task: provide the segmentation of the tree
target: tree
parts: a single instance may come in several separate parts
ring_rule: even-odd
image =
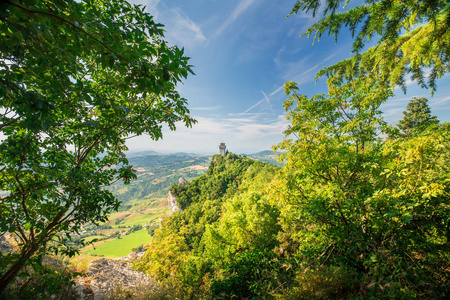
[[[130,5],[124,0],[93,1],[95,0],[7,1],[0,12],[0,134],[4,136],[0,144],[0,213],[0,233],[10,233],[17,241],[21,252],[1,258],[6,267],[1,273],[0,292],[12,281],[24,266],[41,262],[42,255],[49,252],[72,255],[76,252],[65,243],[73,232],[78,232],[86,222],[98,223],[106,220],[109,213],[118,209],[120,203],[105,187],[118,179],[127,182],[136,177],[125,156],[127,138],[147,133],[155,141],[162,137],[162,124],[167,124],[171,130],[175,130],[175,123],[180,121],[190,127],[195,121],[188,114],[187,103],[176,90],[176,85],[192,71],[182,50],[163,41],[163,25],[155,23],[150,15],[144,12],[144,7]]]
[[[391,86],[400,85],[405,89],[405,76],[410,74],[412,79],[417,81],[424,87],[430,86],[432,93],[436,87],[436,79],[450,70],[450,49],[448,45],[450,41],[450,7],[447,0],[415,0],[409,1],[393,0],[366,0],[364,4],[357,5],[345,11],[340,11],[338,5],[345,1],[337,0],[328,0],[323,11],[323,18],[308,28],[304,35],[309,35],[315,34],[314,40],[319,40],[324,32],[337,37],[342,27],[348,27],[354,39],[353,48],[354,56],[322,70],[317,74],[318,78],[323,75],[350,80],[360,75],[377,73],[380,80],[388,82]],[[296,14],[300,11],[312,12],[314,17],[318,12],[322,1],[318,0],[298,0],[291,12]],[[363,52],[365,44],[378,36],[376,45]],[[351,0],[345,2],[346,6]]]
[[[329,91],[327,95],[316,95],[311,98],[297,93],[297,84],[285,83],[285,90],[291,97],[284,103],[288,118],[291,122],[284,140],[276,149],[287,151],[282,157],[287,161],[282,173],[287,191],[282,200],[281,225],[284,231],[294,225],[283,221],[294,222],[299,231],[292,233],[298,248],[286,247],[300,262],[300,273],[309,268],[323,266],[340,267],[354,274],[361,274],[360,281],[370,277],[381,285],[390,285],[389,289],[372,291],[376,297],[389,295],[407,297],[420,292],[432,298],[450,293],[450,286],[441,284],[441,279],[448,275],[448,271],[444,271],[438,266],[447,264],[450,225],[448,218],[450,211],[448,175],[450,171],[447,163],[450,144],[449,127],[445,124],[435,130],[426,130],[408,139],[385,140],[381,136],[390,129],[383,120],[378,108],[392,93],[387,85],[374,85],[375,80],[364,77],[339,85],[329,79]],[[426,259],[419,260],[420,253],[428,253]],[[284,243],[284,234],[279,234]],[[421,283],[427,282],[427,287]]]
[[[401,119],[397,125],[399,129],[404,133],[402,134],[409,136],[412,131],[420,129],[422,130],[431,125],[439,123],[436,116],[431,116],[431,112],[429,107],[427,103],[428,101],[425,97],[417,98],[415,97],[411,100],[410,100],[407,106],[406,111],[403,112],[403,119]]]

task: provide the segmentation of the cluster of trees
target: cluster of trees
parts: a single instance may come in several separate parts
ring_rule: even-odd
[[[327,76],[328,92],[311,97],[301,94],[296,82],[285,83],[285,91],[289,97],[284,106],[290,125],[282,142],[273,148],[283,151],[284,166],[280,168],[229,153],[226,157],[214,156],[207,174],[183,187],[175,185],[172,190],[184,210],[167,219],[161,229],[156,230],[153,242],[142,259],[135,266],[169,288],[172,296],[185,299],[214,298],[296,299],[301,298],[448,298],[450,294],[450,164],[450,124],[441,124],[431,115],[425,98],[412,99],[397,127],[390,126],[383,120],[380,106],[392,96],[394,87],[404,87],[408,77],[434,92],[437,79],[450,69],[450,7],[447,0],[416,0],[406,1],[368,0],[345,11],[338,13],[339,0],[327,0],[323,17],[305,32],[319,39],[325,31],[337,37],[342,27],[348,27],[355,38],[353,46],[354,56],[319,72],[318,77]],[[175,90],[175,85],[191,71],[181,49],[169,46],[163,41],[162,30],[143,9],[120,0],[103,2],[62,0],[53,2],[38,1],[8,2],[0,12],[0,55],[0,131],[7,137],[0,145],[0,190],[10,193],[0,198],[0,231],[12,233],[17,239],[21,252],[0,256],[0,293],[27,264],[39,269],[44,252],[74,254],[65,241],[86,222],[102,222],[120,203],[103,187],[120,178],[126,182],[135,177],[124,156],[126,137],[146,133],[156,139],[161,138],[161,123],[167,123],[172,130],[178,120],[189,126],[194,122],[188,114],[186,103]],[[291,13],[319,12],[321,0],[301,0],[296,3]],[[365,42],[379,36],[375,46],[364,51]]]
[[[189,115],[186,99],[182,98],[176,90],[176,85],[193,72],[183,49],[168,45],[164,40],[162,25],[155,22],[142,6],[131,5],[124,0],[97,0],[19,1],[3,1],[0,7],[0,131],[2,138],[0,145],[0,191],[7,191],[0,198],[0,234],[9,233],[16,241],[20,252],[0,256],[0,294],[28,264],[40,269],[43,255],[50,252],[74,255],[76,250],[68,246],[69,232],[76,232],[87,222],[99,223],[107,220],[108,214],[118,209],[120,203],[105,187],[118,180],[127,183],[136,176],[125,156],[127,138],[145,133],[155,140],[161,139],[163,123],[173,130],[177,121],[189,127],[196,122]]]
[[[450,224],[449,177],[450,125],[436,123],[436,118],[427,113],[417,112],[409,106],[399,127],[411,116],[415,124],[401,129],[388,127],[372,106],[358,112],[351,105],[360,106],[372,93],[356,99],[354,103],[346,102],[346,111],[340,108],[345,93],[341,90],[318,101],[296,93],[296,84],[287,84],[286,89],[292,95],[286,107],[291,117],[292,127],[286,132],[287,138],[276,148],[286,150],[284,157],[286,164],[282,169],[259,163],[250,163],[247,158],[236,156],[231,153],[225,158],[215,156],[207,174],[184,186],[173,185],[172,189],[185,209],[168,219],[156,233],[152,243],[144,257],[134,267],[149,274],[168,287],[176,296],[186,299],[225,297],[269,299],[328,298],[344,297],[445,298],[450,292],[448,280]],[[379,138],[383,129],[398,134],[395,138]],[[317,113],[323,118],[341,125],[333,126],[316,120]],[[235,178],[226,185],[228,174]],[[296,108],[289,108],[293,101],[297,102]]]
[[[379,107],[393,95],[394,86],[404,87],[408,77],[433,91],[436,87],[436,80],[449,70],[450,8],[447,1],[368,1],[345,12],[337,12],[339,0],[326,1],[323,18],[307,30],[308,35],[315,33],[318,39],[325,32],[337,35],[341,27],[348,26],[355,38],[354,47],[355,56],[319,72],[318,77],[327,76],[328,92],[311,97],[301,94],[296,83],[287,82],[284,89],[289,98],[284,105],[290,125],[282,142],[273,149],[283,151],[284,167],[269,176],[259,177],[266,167],[259,168],[257,178],[241,177],[238,188],[225,192],[222,186],[229,179],[212,171],[190,186],[172,188],[185,210],[167,220],[142,260],[135,267],[154,276],[177,296],[186,299],[209,298],[267,299],[354,298],[446,298],[450,296],[450,252],[450,127],[448,123],[441,124],[431,114],[425,98],[412,99],[397,126],[391,126],[384,121]],[[312,11],[315,15],[319,10],[320,0],[297,1],[292,13]],[[365,42],[375,35],[380,37],[376,45],[363,52]],[[210,170],[226,170],[225,161],[213,162]],[[199,186],[200,182],[216,182]]]
[[[273,227],[273,232],[277,232],[276,218],[272,215],[271,206],[256,195],[251,203],[243,200],[254,193],[255,189],[261,189],[271,181],[279,168],[275,166],[230,153],[223,157],[219,155],[214,156],[206,174],[192,181],[184,186],[176,184],[170,188],[177,198],[178,204],[185,210],[175,214],[165,221],[161,229],[156,230],[152,243],[148,248],[145,256],[135,263],[135,268],[156,277],[161,282],[172,288],[173,292],[184,298],[188,295],[194,298],[206,296],[206,291],[203,282],[211,280],[208,274],[213,274],[215,268],[214,263],[220,264],[224,263],[223,259],[232,260],[235,250],[248,243],[253,234],[245,231],[249,226],[253,227],[252,231],[259,232],[259,226]],[[224,222],[223,218],[224,210],[228,207],[235,209],[238,215],[230,217],[236,226],[240,226],[242,232],[229,231],[227,227],[219,228],[212,227]],[[228,251],[210,248],[221,245],[235,249]],[[220,233],[224,235],[220,240],[216,240]],[[235,243],[235,238],[241,242]],[[269,241],[260,241],[264,243]]]

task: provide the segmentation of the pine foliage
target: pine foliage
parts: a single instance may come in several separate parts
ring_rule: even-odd
[[[419,98],[414,97],[412,100],[410,100],[407,106],[406,111],[403,112],[403,118],[399,122],[397,126],[404,134],[408,134],[413,130],[423,129],[428,126],[439,123],[436,116],[431,116],[431,111],[427,99],[423,97]]]
[[[323,34],[333,35],[336,40],[343,27],[348,28],[354,38],[353,49],[354,56],[329,67],[324,68],[318,73],[316,78],[324,75],[349,80],[360,75],[377,73],[381,80],[388,82],[392,88],[397,84],[406,90],[405,82],[408,75],[424,87],[430,87],[432,93],[436,88],[436,80],[450,70],[450,6],[447,0],[412,0],[408,1],[396,0],[367,0],[363,3],[347,10],[339,9],[340,4],[348,5],[352,0],[326,0],[323,12],[324,17],[308,28],[304,35],[310,36],[314,34],[314,41],[319,40]],[[298,0],[291,13],[310,12],[314,15],[318,14],[322,1],[318,0]],[[365,50],[366,44],[374,40],[376,45]]]

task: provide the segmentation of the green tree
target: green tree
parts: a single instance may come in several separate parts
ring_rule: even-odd
[[[125,156],[127,138],[137,135],[147,134],[156,141],[162,136],[162,124],[167,124],[171,130],[175,130],[175,123],[181,121],[188,127],[195,122],[188,114],[187,103],[176,90],[176,85],[192,71],[182,50],[163,41],[163,30],[141,6],[132,6],[124,0],[93,1],[55,0],[6,1],[0,12],[0,132],[4,137],[0,144],[0,190],[4,192],[0,198],[0,232],[10,234],[17,242],[21,252],[2,256],[1,293],[25,265],[39,264],[43,254],[50,252],[72,255],[76,252],[65,244],[71,233],[79,230],[84,223],[105,221],[109,213],[118,209],[120,203],[105,187],[117,180],[131,181],[135,175]]]
[[[362,76],[340,85],[330,79],[328,95],[317,95],[311,98],[297,93],[297,86],[293,83],[285,83],[286,92],[292,96],[285,103],[288,119],[292,121],[284,140],[276,149],[288,151],[283,156],[287,162],[282,174],[286,182],[286,188],[281,215],[282,229],[293,235],[290,239],[283,234],[279,235],[283,244],[291,240],[297,244],[296,248],[283,246],[301,261],[299,274],[313,266],[318,269],[322,266],[340,267],[352,274],[361,274],[359,280],[376,280],[381,286],[390,287],[384,290],[372,289],[374,296],[410,297],[419,292],[432,298],[450,294],[450,287],[440,281],[448,275],[439,265],[447,265],[450,205],[449,167],[447,163],[450,140],[448,123],[435,130],[424,131],[409,139],[383,140],[380,135],[389,131],[378,108],[391,94],[391,89],[385,85],[374,85],[378,81]],[[293,220],[298,231],[291,233],[289,229]],[[428,253],[426,259],[418,259],[421,253]]]
[[[436,116],[431,116],[431,112],[429,107],[427,103],[428,101],[425,97],[417,98],[415,97],[411,100],[410,100],[407,106],[406,111],[403,112],[403,119],[401,119],[397,125],[404,135],[409,136],[413,130],[422,130],[431,125],[439,123]]]
[[[298,0],[291,13],[298,13],[299,11],[310,12],[315,16],[319,11],[320,6],[324,1],[323,18],[308,28],[305,34],[309,36],[314,34],[314,40],[319,39],[323,34],[334,35],[336,40],[342,27],[348,27],[354,39],[353,48],[354,56],[320,71],[317,76],[325,75],[345,79],[351,79],[360,75],[377,73],[380,80],[388,82],[392,87],[399,85],[405,88],[405,76],[409,74],[423,86],[430,86],[432,93],[436,87],[436,80],[449,70],[450,60],[450,49],[448,45],[450,41],[450,6],[447,0],[368,0],[347,10],[338,8],[341,3],[348,4],[352,1],[330,0],[326,1],[316,0]],[[363,52],[366,43],[375,39],[377,44]]]

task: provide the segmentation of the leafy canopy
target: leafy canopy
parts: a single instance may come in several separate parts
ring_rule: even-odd
[[[119,179],[129,182],[135,175],[125,156],[127,138],[136,135],[147,134],[156,141],[162,137],[162,123],[174,131],[176,121],[190,127],[195,121],[189,115],[186,100],[176,91],[176,85],[192,71],[183,50],[167,44],[163,39],[162,25],[154,22],[152,16],[144,12],[144,7],[131,5],[124,0],[96,1],[92,0],[78,1],[71,0],[39,1],[24,0],[6,2],[0,11],[0,131],[4,137],[0,144],[0,213],[0,232],[13,234],[20,248],[20,254],[10,254],[5,260],[11,262],[6,272],[2,272],[0,291],[9,283],[34,254],[50,252],[73,255],[74,251],[65,244],[70,232],[77,232],[85,222],[101,222],[106,220],[108,213],[118,208],[119,202],[104,187]]]
[[[278,234],[287,255],[297,257],[299,262],[298,273],[303,274],[311,268],[319,275],[322,266],[341,268],[351,273],[360,274],[360,280],[366,276],[389,288],[383,291],[390,297],[409,297],[422,292],[431,297],[450,292],[449,286],[439,283],[449,273],[439,268],[447,264],[450,227],[448,217],[450,213],[449,190],[449,167],[447,163],[450,144],[448,123],[430,130],[419,130],[408,139],[384,139],[383,135],[391,133],[391,128],[383,121],[379,107],[391,94],[391,89],[367,77],[359,77],[338,87],[330,78],[328,95],[316,95],[310,98],[298,93],[297,85],[291,82],[285,83],[285,88],[290,97],[285,103],[288,118],[291,122],[284,139],[275,149],[287,151],[283,156],[286,162],[281,174],[286,186],[283,195],[280,221],[283,233]],[[385,295],[375,288],[371,291],[376,298]],[[423,252],[428,254],[426,259],[418,260],[415,256]],[[428,282],[432,288],[419,287],[422,281]],[[307,290],[307,280],[300,283]]]
[[[404,134],[407,134],[414,130],[422,130],[428,126],[439,123],[436,116],[431,116],[431,111],[428,105],[428,101],[425,97],[417,98],[415,97],[411,100],[410,100],[407,106],[406,111],[403,112],[403,118],[399,122],[397,126]]]
[[[349,80],[359,75],[374,73],[380,75],[380,80],[387,81],[393,87],[398,84],[405,90],[405,79],[408,74],[423,87],[430,87],[432,93],[436,87],[436,80],[450,70],[450,49],[448,45],[450,41],[450,5],[447,0],[412,0],[408,1],[396,0],[368,0],[347,10],[345,8],[352,0],[331,0],[323,1],[317,0],[298,0],[290,13],[310,12],[314,15],[319,13],[320,6],[324,1],[323,18],[308,28],[304,35],[310,36],[314,34],[314,41],[319,40],[324,33],[337,37],[343,27],[347,27],[354,38],[353,47],[354,56],[329,67],[323,68],[316,77],[325,76]],[[373,40],[377,41],[375,45],[365,51],[365,45]],[[344,3],[344,10],[338,7]]]

